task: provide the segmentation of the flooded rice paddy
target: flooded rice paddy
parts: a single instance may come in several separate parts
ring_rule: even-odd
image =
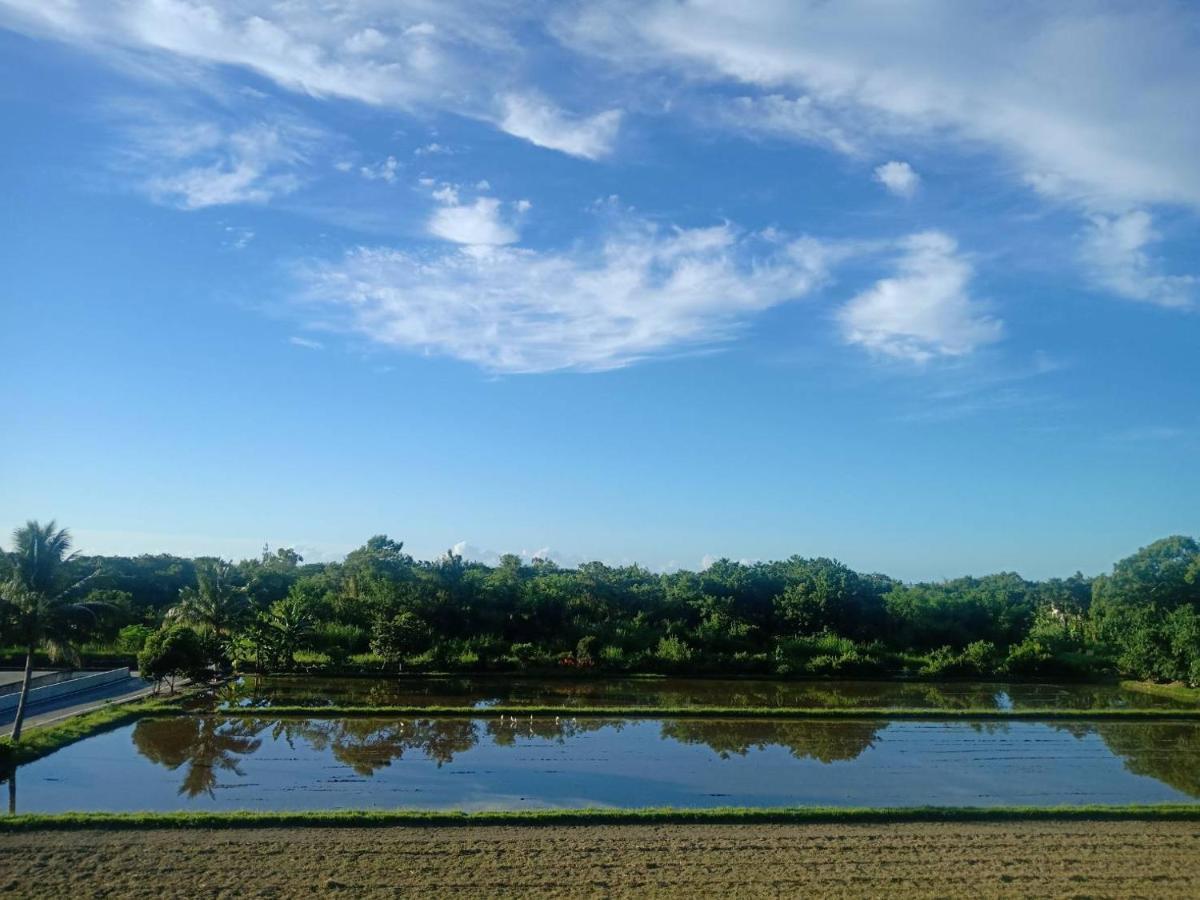
[[[496,705],[689,707],[739,707],[998,709],[1068,709],[1179,708],[1175,700],[1122,688],[1116,684],[1012,682],[783,681],[680,678],[529,678],[490,676],[359,678],[328,678],[304,676],[248,677],[226,687],[219,698],[223,706],[253,708],[283,705],[342,706],[462,706],[483,709]]]
[[[538,718],[370,719],[272,719],[267,714],[257,717],[183,716],[146,720],[85,739],[17,770],[10,792],[10,808],[18,812],[174,810],[445,809],[501,809],[606,807],[1031,805],[1200,802],[1200,723],[1179,721],[1127,722],[798,721],[783,720]]]

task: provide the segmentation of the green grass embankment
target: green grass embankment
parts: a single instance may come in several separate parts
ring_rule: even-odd
[[[460,706],[322,706],[281,705],[273,706],[217,709],[206,714],[234,718],[469,718],[578,718],[669,719],[692,718],[821,720],[887,719],[898,720],[990,720],[1013,721],[1078,720],[1200,720],[1200,709],[1036,709],[1002,710],[983,708],[956,709],[916,708],[875,708],[744,707],[691,706],[685,707],[616,706],[565,707],[561,706],[495,706],[483,708]]]
[[[428,810],[351,811],[99,813],[23,814],[0,819],[0,832],[35,830],[200,829],[222,828],[307,827],[414,827],[508,825],[520,826],[713,824],[891,823],[1045,821],[1200,821],[1200,805],[1157,805],[1026,807],[910,807],[848,808],[822,807],[677,809],[673,808],[545,810],[460,812]]]
[[[1192,688],[1180,682],[1165,684],[1126,680],[1119,683],[1123,689],[1166,698],[1185,704],[1200,707],[1200,688]]]
[[[99,733],[113,729],[147,716],[168,715],[184,711],[176,702],[155,698],[151,698],[107,706],[97,710],[69,718],[58,724],[29,728],[24,732],[20,741],[15,743],[8,738],[0,738],[0,773],[22,764],[44,757],[67,745]]]

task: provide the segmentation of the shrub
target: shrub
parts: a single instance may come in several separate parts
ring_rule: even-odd
[[[928,653],[924,657],[919,671],[921,675],[936,677],[941,676],[979,676],[992,674],[997,670],[1000,657],[994,644],[989,641],[977,641],[970,644],[962,651],[957,651],[946,645]]]
[[[594,663],[593,650],[596,644],[596,637],[593,635],[588,635],[581,638],[577,643],[574,655],[577,664],[582,665],[590,665]]]
[[[602,648],[600,652],[600,659],[603,666],[607,668],[618,669],[624,669],[626,665],[625,653],[621,647],[613,645],[607,645]]]
[[[429,643],[429,631],[420,618],[410,611],[403,611],[390,618],[379,618],[373,626],[370,646],[373,653],[392,662],[398,662],[407,656],[421,652]]]
[[[169,680],[173,691],[175,677],[183,676],[198,681],[207,680],[208,673],[206,667],[208,656],[202,639],[193,628],[182,625],[173,625],[159,630],[148,636],[138,657],[139,672],[142,676],[155,681],[157,689],[163,680]]]
[[[512,643],[509,652],[509,656],[516,664],[520,669],[528,668],[537,655],[535,645],[531,643]]]
[[[300,666],[311,667],[324,667],[329,666],[332,662],[332,658],[326,653],[308,650],[297,650],[294,654],[294,663]]]
[[[884,649],[880,643],[860,644],[852,640],[830,632],[823,632],[816,635],[786,638],[777,642],[774,652],[774,671],[780,675],[793,675],[800,674],[824,676],[840,674],[873,674],[882,670]]]
[[[119,630],[117,637],[117,646],[121,651],[134,654],[140,653],[148,638],[154,633],[154,629],[142,624],[131,624]]]
[[[657,659],[671,666],[681,665],[692,659],[693,653],[692,648],[679,637],[673,635],[660,639],[655,652]]]
[[[388,661],[384,658],[373,653],[362,653],[351,655],[348,660],[349,664],[364,670],[375,671],[381,671],[386,668]]]
[[[314,629],[309,641],[315,651],[327,654],[331,661],[338,664],[344,663],[350,656],[368,651],[369,647],[369,636],[364,629],[357,625],[327,622],[319,625]]]

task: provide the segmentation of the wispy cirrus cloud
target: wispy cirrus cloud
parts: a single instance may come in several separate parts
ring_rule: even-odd
[[[1052,176],[1060,187],[1079,196],[1123,203],[1181,202],[1200,207],[1200,170],[1193,161],[1200,142],[1200,119],[1194,115],[1195,84],[1200,82],[1200,59],[1194,51],[1191,13],[1186,7],[1168,3],[1069,5],[1022,2],[1000,6],[941,0],[926,0],[916,7],[855,0],[835,4],[749,0],[733,4],[693,0],[608,0],[558,11],[554,31],[568,45],[634,74],[666,70],[699,84],[721,82],[756,87],[765,93],[744,107],[769,129],[782,119],[798,118],[802,137],[837,129],[853,145],[933,138],[943,145],[964,140],[992,147],[1016,162],[1016,171]]]
[[[703,111],[707,118],[746,133],[778,137],[826,146],[841,153],[853,156],[863,152],[859,142],[851,136],[846,127],[808,96],[791,97],[778,94],[760,96],[741,96],[721,101]]]
[[[115,0],[103,3],[77,3],[66,0],[0,0],[0,25],[70,42],[101,56],[116,56],[165,75],[189,67],[238,67],[267,79],[286,90],[317,98],[339,98],[408,111],[441,110],[484,121],[531,143],[585,158],[597,158],[608,153],[620,124],[620,111],[608,109],[592,114],[570,114],[523,82],[524,43],[517,37],[522,28],[538,28],[543,13],[536,7],[503,7],[483,2],[443,3],[372,0],[346,4],[280,3],[269,0]]]
[[[173,109],[161,104],[117,102],[110,111],[122,138],[114,157],[114,167],[156,202],[190,210],[233,204],[260,204],[296,191],[304,181],[306,169],[327,138],[321,129],[299,118],[280,113],[265,113],[246,119],[182,103]]]
[[[1073,206],[1093,223],[1080,248],[1089,282],[1111,293],[1164,306],[1185,307],[1192,279],[1162,275],[1144,253],[1146,227],[1140,220],[1155,204],[1178,204],[1200,211],[1200,168],[1195,162],[1200,133],[1194,98],[1200,73],[1192,9],[1176,3],[1049,4],[1030,2],[997,5],[931,0],[910,6],[855,0],[835,4],[757,0],[725,4],[694,0],[610,0],[558,12],[553,27],[564,43],[643,80],[668,73],[684,83],[756,92],[735,100],[736,116],[711,117],[714,124],[824,144],[846,154],[890,153],[904,145],[936,146],[942,152],[989,150],[999,161],[995,172]],[[900,163],[886,163],[876,174],[889,190],[907,197],[918,183]],[[1106,263],[1096,260],[1099,247],[1117,254]]]
[[[730,225],[701,228],[663,228],[629,217],[598,241],[545,251],[505,246],[472,246],[421,253],[384,248],[357,248],[338,260],[305,266],[299,272],[308,306],[320,311],[323,321],[386,346],[453,357],[499,373],[531,373],[564,370],[594,371],[618,368],[648,358],[718,344],[731,338],[759,311],[805,296],[826,279],[830,248],[812,239],[745,234]]]

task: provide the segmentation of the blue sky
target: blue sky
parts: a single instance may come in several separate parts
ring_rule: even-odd
[[[1200,13],[1189,3],[617,3],[285,3],[262,0],[0,0],[0,267],[0,355],[7,406],[0,452],[0,527],[57,516],[85,551],[253,554],[265,543],[296,546],[311,560],[333,559],[381,531],[428,558],[454,545],[480,560],[504,552],[696,569],[707,559],[827,555],[910,580],[1014,569],[1029,577],[1097,571],[1158,536],[1198,531],[1200,227]]]

